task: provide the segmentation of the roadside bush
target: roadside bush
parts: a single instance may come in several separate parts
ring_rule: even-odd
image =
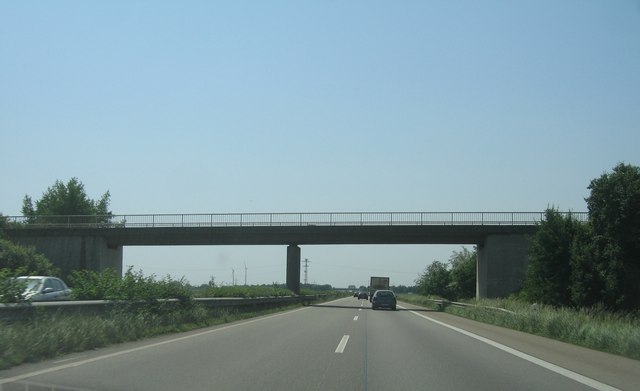
[[[418,291],[424,295],[434,295],[448,299],[453,299],[454,294],[452,292],[450,271],[445,263],[439,261],[435,261],[428,266],[427,266],[423,274],[415,281],[418,286]]]
[[[69,280],[72,287],[74,297],[79,300],[141,300],[172,299],[189,300],[193,296],[190,285],[183,279],[175,280],[168,276],[157,282],[154,275],[145,277],[141,271],[134,272],[130,267],[121,278],[115,270],[109,269],[99,272],[85,270],[73,272]]]
[[[73,290],[73,295],[76,300],[108,300],[119,295],[118,291],[121,285],[120,278],[114,269],[107,269],[99,273],[94,271],[84,270],[75,270],[69,278],[69,282]]]
[[[280,287],[276,285],[262,285],[258,286],[222,286],[218,287],[212,286],[198,292],[197,297],[240,297],[244,298],[255,297],[291,296],[295,295],[291,290]]]
[[[5,269],[0,269],[0,303],[15,303],[24,301],[22,294],[25,289],[25,283],[16,280],[15,277],[23,274],[22,269],[15,270]]]
[[[426,267],[424,271],[416,280],[417,292],[423,295],[433,295],[450,300],[455,300],[474,297],[476,288],[476,278],[477,248],[472,251],[464,247],[459,251],[454,251],[451,256],[448,263],[436,261]]]

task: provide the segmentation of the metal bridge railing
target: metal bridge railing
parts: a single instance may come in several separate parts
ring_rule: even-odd
[[[251,227],[306,226],[360,226],[443,225],[535,225],[544,220],[546,212],[336,212],[334,213],[222,213],[200,214],[153,214],[103,215],[39,216],[35,217],[15,216],[5,216],[10,228],[146,228],[171,227]],[[576,221],[588,221],[588,212],[563,212],[565,216],[571,215]]]

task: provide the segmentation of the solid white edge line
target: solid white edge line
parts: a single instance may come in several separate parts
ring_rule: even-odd
[[[0,385],[20,381],[28,378],[79,366],[90,363],[135,352],[144,350],[201,336],[237,327],[250,324],[269,319],[309,309],[310,307],[306,307],[290,311],[283,312],[255,319],[250,319],[241,323],[233,324],[213,329],[171,339],[112,353],[83,360],[62,365],[47,368],[7,378],[0,378]]]
[[[447,324],[414,311],[409,310],[411,313],[422,318],[470,337],[494,347],[539,366],[590,387],[602,391],[622,391],[619,389],[608,385],[553,364],[514,349],[494,341],[459,328]],[[406,309],[405,307],[398,306],[399,308]]]
[[[335,353],[340,353],[341,355],[344,351],[346,347],[347,343],[349,339],[349,335],[344,335],[338,345],[335,351]]]

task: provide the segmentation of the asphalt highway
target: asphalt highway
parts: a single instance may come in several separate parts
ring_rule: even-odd
[[[28,364],[0,372],[0,391],[45,389],[55,391],[92,390],[408,390],[640,390],[640,362],[471,321],[401,303],[398,311],[370,310],[370,302],[350,297],[319,305],[185,333],[169,335],[66,356],[34,364]]]

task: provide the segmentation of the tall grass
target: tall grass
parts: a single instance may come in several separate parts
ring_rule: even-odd
[[[640,359],[640,318],[635,314],[612,313],[598,307],[580,309],[560,308],[544,305],[532,304],[512,299],[485,299],[475,302],[476,306],[463,307],[447,306],[445,311],[460,316],[479,321],[546,337],[581,346],[635,359]],[[501,308],[508,311],[500,311],[495,308]],[[422,298],[428,302],[428,298]]]

